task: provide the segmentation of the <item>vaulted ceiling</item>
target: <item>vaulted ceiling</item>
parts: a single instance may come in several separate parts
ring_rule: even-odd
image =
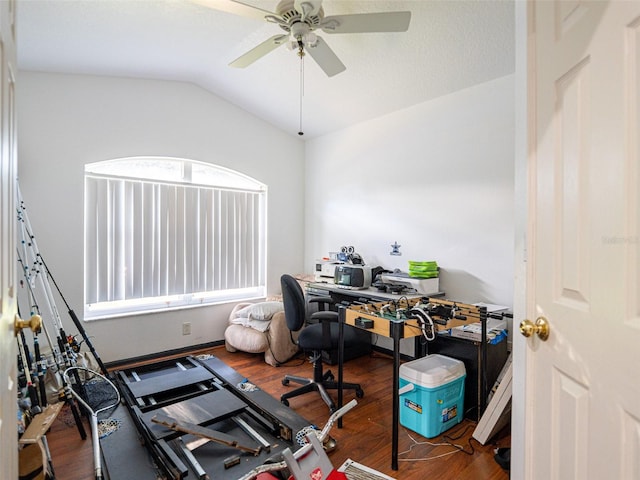
[[[301,74],[303,78],[302,125],[306,138],[311,138],[485,82],[514,72],[514,0],[388,0],[323,0],[325,16],[374,12],[411,11],[409,31],[400,33],[328,34],[316,31],[346,66],[343,72],[329,78],[309,56],[305,56],[303,71],[297,53],[282,46],[245,68],[231,68],[229,63],[268,38],[282,32],[275,24],[210,8],[187,0],[17,0],[18,65],[20,70],[174,80],[194,83],[293,135],[299,131],[301,107]],[[277,0],[241,0],[264,10],[276,11]]]

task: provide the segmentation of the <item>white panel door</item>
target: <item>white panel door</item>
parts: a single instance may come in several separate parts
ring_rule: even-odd
[[[640,1],[544,1],[537,1],[530,10],[529,75],[530,194],[529,213],[529,276],[526,307],[530,321],[545,316],[551,328],[547,342],[534,335],[522,343],[526,349],[525,466],[526,478],[543,480],[640,479],[640,143]]]
[[[18,477],[17,458],[17,387],[16,342],[13,332],[13,323],[17,308],[16,297],[16,263],[15,226],[16,218],[14,198],[15,193],[16,161],[15,102],[15,68],[16,64],[15,29],[15,1],[0,1],[0,189],[0,317],[1,321],[0,336],[0,465],[2,478],[13,479]]]

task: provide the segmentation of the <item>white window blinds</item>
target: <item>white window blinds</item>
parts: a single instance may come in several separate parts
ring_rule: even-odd
[[[146,172],[147,178],[124,177],[113,173],[122,173],[122,167],[133,159],[128,159],[124,163],[110,162],[110,167],[101,169],[94,164],[85,172],[85,319],[144,311],[179,307],[244,298],[255,298],[265,295],[265,218],[266,188],[240,175],[239,179],[249,184],[239,189],[231,171],[221,168],[222,175],[215,176],[215,167],[186,161],[182,161],[179,181],[168,181],[164,170],[161,181],[154,179],[153,172]],[[193,184],[193,176],[214,184]],[[127,169],[128,174],[137,169]]]

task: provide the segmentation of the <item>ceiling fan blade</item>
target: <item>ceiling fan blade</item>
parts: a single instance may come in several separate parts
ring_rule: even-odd
[[[330,47],[324,42],[322,38],[318,37],[317,42],[313,47],[308,47],[306,50],[320,67],[325,72],[327,76],[331,77],[347,69]]]
[[[340,15],[325,17],[320,27],[325,33],[357,33],[380,32],[403,32],[408,30],[411,17],[411,12],[407,11],[401,12],[388,12],[346,15]]]
[[[238,68],[245,68],[285,43],[287,42],[288,35],[276,35],[263,42],[241,56],[229,64],[230,66]]]
[[[242,2],[237,0],[189,0],[192,2],[206,7],[225,12],[245,17],[252,18],[262,21],[264,21],[266,16],[274,16],[274,13]]]

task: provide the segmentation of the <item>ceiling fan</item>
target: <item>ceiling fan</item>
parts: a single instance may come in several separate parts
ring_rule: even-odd
[[[274,13],[236,0],[191,0],[207,7],[276,24],[285,32],[271,37],[230,63],[232,67],[245,68],[282,45],[287,45],[301,57],[307,52],[326,74],[331,77],[345,70],[345,66],[324,40],[315,33],[316,29],[328,34],[340,34],[382,32],[403,32],[408,30],[411,16],[410,11],[370,13],[325,16],[321,0],[281,0]]]

